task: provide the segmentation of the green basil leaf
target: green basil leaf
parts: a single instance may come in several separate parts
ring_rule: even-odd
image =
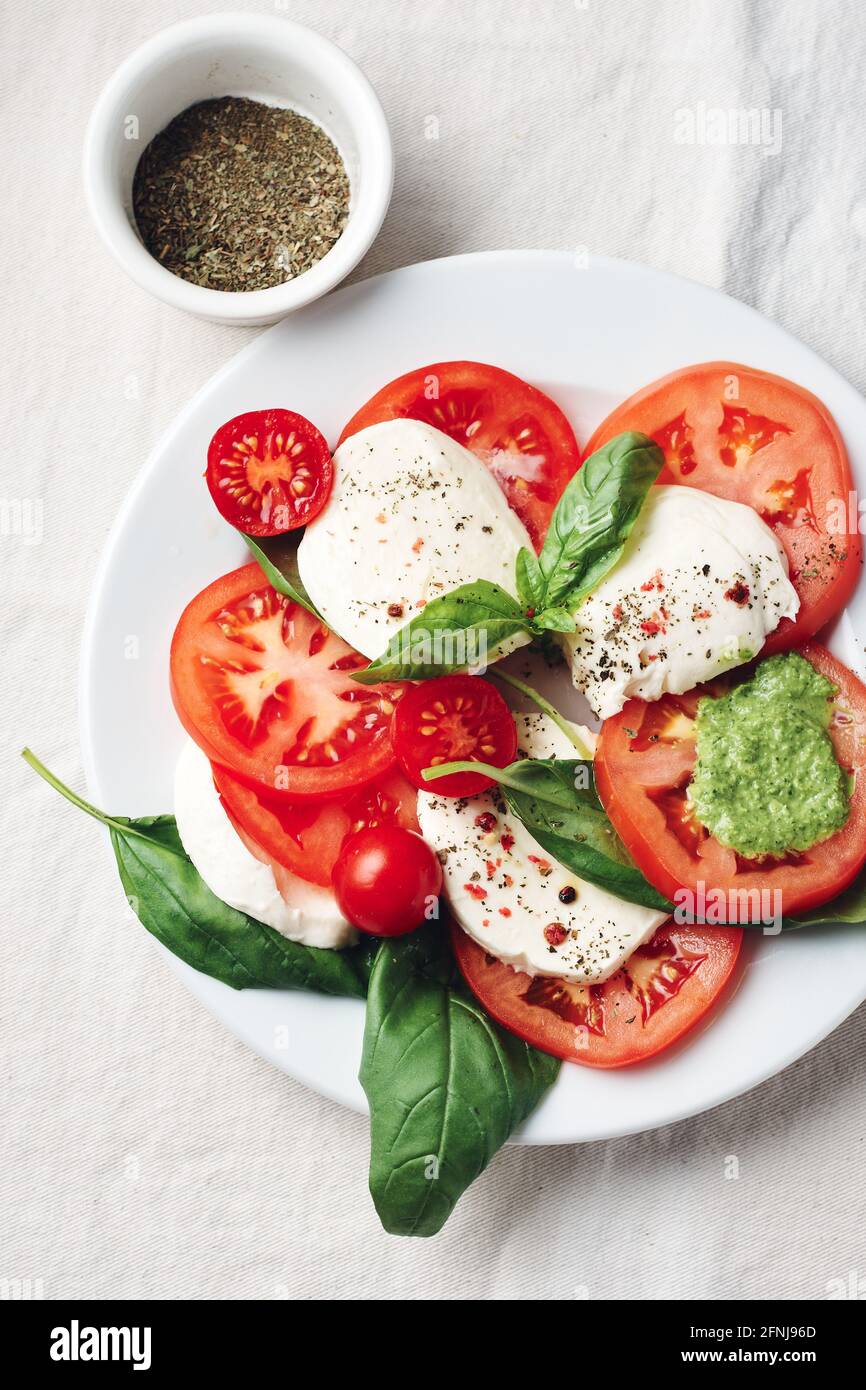
[[[457,971],[445,930],[437,923],[428,923],[409,936],[382,942],[370,977],[360,1078],[369,1102],[371,1121],[370,1190],[384,1229],[391,1234],[432,1236],[441,1229],[463,1192],[476,1179],[517,1126],[529,1115],[555,1080],[561,1064],[495,1024],[467,988]]]
[[[533,836],[548,855],[580,877],[622,899],[655,911],[671,914],[674,906],[650,884],[635,865],[624,864],[572,835],[569,827],[569,837],[546,832],[539,827],[529,827]],[[506,797],[514,813],[520,815],[520,808],[514,805],[511,797]]]
[[[304,608],[315,616],[321,618],[320,614],[310,598],[301,580],[297,560],[297,549],[302,532],[298,531],[271,538],[257,538],[241,533],[251,553],[260,566],[266,578],[273,588]]]
[[[517,600],[496,584],[480,580],[462,586],[429,602],[422,611],[393,635],[385,653],[362,670],[352,673],[353,679],[363,684],[373,684],[384,680],[427,679],[459,670],[480,671],[497,658],[501,648],[513,637],[531,633],[530,623]]]
[[[368,937],[357,946],[340,951],[313,948],[289,940],[273,929],[222,902],[207,887],[183,849],[173,817],[109,817],[65,787],[26,749],[24,755],[31,767],[68,800],[108,827],[121,879],[131,907],[147,930],[184,962],[236,989],[260,987],[311,990],[330,994],[365,997],[374,946]]]
[[[539,561],[544,583],[542,598],[535,608],[567,607],[573,612],[617,562],[648,493],[664,463],[663,451],[647,436],[634,431],[618,435],[586,460],[568,483],[554,511]]]
[[[574,616],[567,609],[560,607],[551,607],[542,610],[534,621],[537,628],[546,631],[553,631],[565,633],[573,633],[576,628],[576,622]]]
[[[545,586],[544,578],[536,555],[523,546],[518,553],[515,569],[516,589],[521,606],[525,609],[538,609],[543,606]]]
[[[672,913],[675,907],[642,876],[609,821],[595,789],[590,760],[555,759],[551,760],[523,759],[503,768],[476,762],[452,762],[424,770],[423,775],[434,790],[436,777],[463,771],[482,772],[499,783],[510,809],[549,855],[580,877],[622,898],[655,910]]]
[[[130,829],[141,831],[140,823],[133,820],[128,828],[110,826],[110,836],[123,886],[132,907],[146,929],[184,962],[236,989],[263,987],[311,990],[331,994],[364,997],[369,963],[355,957],[355,947],[341,952],[314,948],[289,940],[270,927],[225,904],[210,891],[183,850],[172,818],[167,817],[161,833],[129,834]],[[166,835],[170,835],[175,843],[166,844]]]
[[[594,788],[591,762],[556,760],[540,764],[535,760],[526,760],[517,779],[523,786],[508,784],[503,789],[509,807],[549,855],[581,877],[624,899],[656,910],[670,912],[674,906],[651,886],[631,859],[608,819]]]
[[[849,887],[831,901],[813,909],[783,919],[783,930],[793,930],[816,925],[831,924],[861,924],[866,922],[866,869],[864,869]]]

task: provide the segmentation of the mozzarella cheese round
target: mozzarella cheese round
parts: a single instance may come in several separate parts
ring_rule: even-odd
[[[434,791],[418,793],[418,818],[424,838],[436,849],[443,865],[444,893],[460,926],[487,951],[523,973],[564,978],[577,983],[598,983],[611,977],[667,917],[629,902],[584,881],[554,861],[506,807],[496,790],[466,799],[437,796]],[[518,741],[523,751],[538,757],[574,758],[578,756],[565,734],[545,715],[517,715]],[[562,889],[574,889],[575,900],[565,905],[559,896]]]
[[[187,855],[210,890],[224,902],[271,927],[293,941],[320,948],[339,948],[352,944],[358,935],[339,910],[332,890],[288,873],[281,875],[283,893],[278,890],[271,868],[254,857],[242,842],[228,818],[215,787],[208,758],[190,739],[186,741],[176,768],[174,788],[175,814],[179,836]]]
[[[434,599],[463,584],[481,579],[492,581],[513,594],[516,556],[522,546],[532,549],[530,538],[487,468],[466,448],[431,426],[406,418],[378,423],[348,438],[334,453],[334,483],[327,505],[306,529],[298,550],[299,576],[326,622],[355,649],[371,659],[385,653],[390,637]],[[491,661],[529,640],[522,636],[486,654]],[[484,665],[484,653],[468,652],[467,667]]]
[[[666,692],[683,693],[701,682],[752,659],[782,619],[796,616],[799,599],[789,579],[786,555],[771,530],[752,508],[686,486],[653,486],[629,538],[621,560],[576,612],[577,631],[562,640],[571,660],[574,683],[602,720],[616,714],[631,696],[653,701]]]
[[[584,751],[578,750],[566,733],[552,718],[541,712],[514,712],[518,746],[526,756],[541,760],[564,759],[574,760],[594,756],[598,736],[587,727],[563,718],[581,744]]]

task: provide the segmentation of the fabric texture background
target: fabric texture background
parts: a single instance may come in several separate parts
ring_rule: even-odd
[[[76,687],[80,630],[98,557],[118,508],[150,449],[190,396],[255,333],[188,319],[137,290],[100,246],[84,208],[79,159],[85,121],[101,85],[130,49],[168,23],[204,10],[203,0],[142,0],[136,5],[9,0],[0,19],[3,143],[3,499],[43,506],[42,540],[5,525],[2,546],[3,931],[2,1009],[3,1125],[0,1279],[41,1279],[44,1297],[374,1299],[823,1298],[865,1269],[863,1156],[866,1008],[793,1068],[740,1100],[664,1130],[592,1146],[503,1151],[434,1241],[402,1241],[382,1234],[366,1191],[367,1125],[260,1062],[192,999],[131,924],[94,826],[48,793],[17,756],[26,741],[65,779],[81,788]],[[579,246],[677,271],[744,299],[804,339],[860,387],[866,387],[866,106],[866,9],[856,0],[794,0],[783,6],[743,1],[481,0],[278,0],[276,9],[329,35],[359,62],[379,92],[394,131],[397,177],[390,216],[356,278],[426,258],[479,249]],[[780,133],[772,145],[678,143],[676,113],[715,107],[765,109]],[[272,7],[233,0],[222,8],[273,13]],[[809,1009],[807,979],[790,1008]]]

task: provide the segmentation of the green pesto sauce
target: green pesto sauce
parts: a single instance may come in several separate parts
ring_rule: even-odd
[[[705,698],[699,702],[696,724],[697,760],[690,792],[698,820],[724,845],[750,858],[806,849],[829,837],[845,824],[849,811],[849,781],[837,761],[828,731],[836,688],[795,651],[766,658],[747,680],[719,698]]]

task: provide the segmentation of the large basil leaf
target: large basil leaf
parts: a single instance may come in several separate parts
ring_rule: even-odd
[[[816,925],[833,924],[863,924],[866,920],[866,868],[860,873],[851,886],[829,902],[818,907],[783,919],[783,930],[794,930]]]
[[[517,570],[521,600],[535,609],[539,620],[545,609],[574,611],[617,562],[648,494],[664,463],[663,451],[647,436],[635,431],[618,435],[585,461],[566,487],[554,511],[541,554],[537,559],[526,549],[520,552]]]
[[[429,602],[421,612],[392,636],[386,652],[362,670],[352,673],[354,679],[365,685],[400,679],[427,679],[457,670],[480,670],[498,657],[499,651],[508,640],[523,633],[531,635],[531,624],[517,600],[496,584],[482,579],[449,592]]]
[[[317,617],[321,617],[305,588],[300,577],[297,556],[300,532],[290,532],[281,536],[270,538],[254,538],[244,533],[243,537],[251,553],[260,566],[266,578],[273,588]]]
[[[633,863],[622,863],[579,839],[580,831],[574,831],[570,822],[564,835],[546,832],[538,827],[529,827],[534,837],[549,855],[581,878],[602,888],[622,899],[659,912],[669,913],[673,912],[673,904],[655,889]],[[521,809],[509,795],[508,800],[515,814],[521,815]],[[574,826],[584,824],[582,817],[573,821]]]
[[[222,902],[210,891],[183,850],[173,818],[164,816],[154,826],[135,821],[108,826],[123,888],[139,920],[169,950],[195,968],[237,989],[261,987],[312,990],[331,994],[364,997],[368,962],[353,949],[338,951],[313,948],[289,940],[280,933]]]
[[[466,771],[482,772],[499,783],[510,809],[550,856],[582,878],[630,902],[663,912],[673,912],[673,904],[654,889],[631,859],[607,817],[595,789],[590,760],[551,760],[523,759],[503,768],[476,762],[453,762],[425,770],[423,776],[435,790],[435,778],[451,772]]]
[[[440,1231],[462,1193],[481,1173],[507,1138],[535,1107],[558,1075],[560,1063],[494,1024],[468,990],[457,971],[445,930],[437,923],[428,923],[410,936],[382,942],[370,977],[360,1078],[369,1102],[371,1121],[370,1190],[383,1227],[391,1234],[429,1236]]]
[[[774,936],[778,930],[785,933],[816,926],[845,925],[863,925],[866,921],[866,869],[847,890],[823,905],[795,915],[782,917],[779,923],[771,922],[763,918],[753,922],[740,922],[736,924],[746,929],[758,930]]]
[[[220,901],[207,887],[183,849],[173,816],[137,818],[109,817],[71,791],[45,768],[28,749],[24,751],[25,759],[45,780],[75,805],[108,827],[121,879],[131,906],[146,929],[184,962],[236,989],[259,987],[313,990],[330,994],[364,997],[375,945],[366,937],[358,946],[340,951],[313,948],[288,940],[278,932]]]

